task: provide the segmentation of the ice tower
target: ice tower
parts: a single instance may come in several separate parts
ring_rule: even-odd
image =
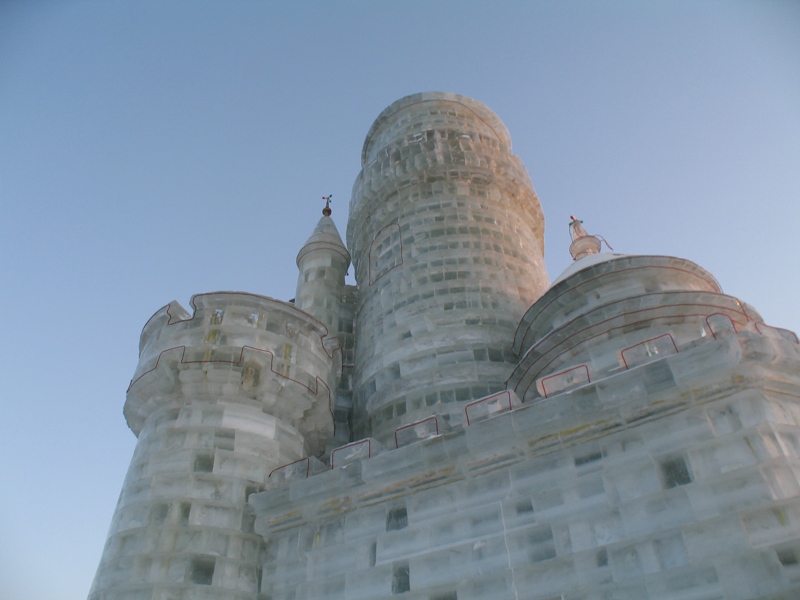
[[[367,135],[362,152],[362,170],[354,185],[347,231],[360,294],[356,323],[356,362],[354,374],[354,424],[357,434],[387,440],[400,424],[414,421],[434,405],[470,400],[504,389],[509,370],[515,362],[510,343],[519,318],[549,284],[543,261],[544,220],[538,199],[523,164],[511,152],[511,139],[502,121],[482,103],[452,93],[413,94],[392,104],[379,115]]]
[[[340,365],[336,335],[330,335],[326,325],[288,303],[250,294],[222,292],[193,297],[194,315],[173,302],[160,310],[146,323],[141,336],[139,364],[128,391],[124,412],[128,423],[138,439],[89,600],[253,599],[260,586],[263,539],[252,531],[253,516],[247,504],[247,496],[263,489],[271,471],[279,465],[322,452],[332,432],[332,395]]]

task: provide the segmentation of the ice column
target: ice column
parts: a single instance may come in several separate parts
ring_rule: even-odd
[[[143,329],[140,347],[140,362],[128,392],[123,414],[138,440],[114,516],[104,552],[89,596],[90,600],[147,600],[181,598],[225,600],[254,598],[259,589],[262,538],[254,533],[247,496],[262,489],[273,468],[323,450],[332,432],[331,393],[339,367],[336,337],[327,337],[327,327],[290,304],[258,296],[236,293],[216,293],[194,296],[195,315],[191,315],[174,302],[156,313]]]
[[[464,96],[439,92],[412,95],[395,102],[380,114],[367,136],[362,152],[362,170],[354,185],[346,239],[353,258],[360,296],[356,322],[356,360],[354,376],[354,424],[357,435],[371,435],[388,441],[396,427],[434,411],[437,403],[471,400],[502,389],[515,363],[511,348],[515,327],[526,309],[549,285],[543,261],[543,219],[541,208],[524,166],[511,152],[511,139],[502,121],[484,105]]]

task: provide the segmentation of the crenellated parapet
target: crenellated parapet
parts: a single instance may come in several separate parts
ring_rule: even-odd
[[[296,428],[305,437],[311,454],[320,453],[332,432],[332,396],[341,368],[341,354],[337,337],[323,323],[291,304],[263,296],[241,293],[217,292],[193,296],[191,314],[174,301],[158,311],[144,327],[140,342],[140,360],[128,390],[124,413],[130,427],[138,435],[147,420],[155,411],[204,398],[224,399],[256,407]]]

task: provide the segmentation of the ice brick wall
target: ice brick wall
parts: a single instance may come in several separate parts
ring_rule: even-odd
[[[414,421],[437,403],[465,401],[502,390],[515,361],[510,348],[514,330],[521,315],[549,284],[543,261],[543,220],[541,209],[525,168],[511,152],[511,140],[502,122],[482,103],[456,94],[426,93],[406,97],[389,106],[376,120],[365,140],[361,171],[354,186],[347,232],[348,247],[352,255],[361,298],[356,317],[356,362],[354,374],[354,424],[356,438],[371,435],[384,442],[399,424]]]
[[[323,449],[332,430],[331,395],[337,370],[337,338],[327,337],[327,327],[287,303],[248,294],[218,293],[194,296],[195,314],[190,315],[174,302],[154,315],[143,330],[139,365],[128,392],[125,414],[138,439],[89,600],[253,599],[258,591],[263,540],[252,531],[253,516],[247,505],[247,496],[262,489],[272,468]]]
[[[652,599],[787,600],[800,596],[800,354],[796,343],[770,331],[751,328],[738,334],[703,340],[701,345],[549,398],[458,430],[252,496],[251,503],[257,510],[256,530],[267,538],[261,596],[273,600],[374,600],[400,597],[417,600],[539,600]],[[719,358],[701,373],[690,365],[713,355]],[[672,385],[650,388],[646,382],[663,379],[666,372]]]

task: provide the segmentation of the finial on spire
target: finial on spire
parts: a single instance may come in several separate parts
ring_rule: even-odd
[[[329,196],[323,196],[322,199],[326,201],[326,205],[324,209],[323,207],[322,214],[325,216],[330,216],[332,212],[331,208],[330,207],[330,203],[332,200],[332,194],[327,195]]]
[[[614,251],[608,244],[602,236],[589,234],[582,225],[583,221],[578,219],[570,215],[571,222],[569,224],[570,235],[572,240],[569,251],[575,261],[587,255],[599,253],[601,249],[601,241],[606,243],[609,249]]]

